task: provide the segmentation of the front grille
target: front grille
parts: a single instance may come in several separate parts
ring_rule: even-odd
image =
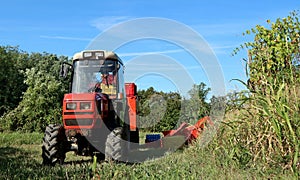
[[[66,126],[89,126],[93,124],[93,119],[66,119],[65,122]]]

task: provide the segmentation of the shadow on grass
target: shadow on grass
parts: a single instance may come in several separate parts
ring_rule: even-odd
[[[92,177],[91,164],[92,166],[92,158],[85,158],[75,157],[72,154],[70,157],[63,165],[50,166],[46,166],[42,165],[41,152],[39,148],[35,147],[27,146],[15,146],[11,147],[9,146],[5,147],[0,147],[0,179],[73,179],[71,178],[80,179],[88,179]],[[132,159],[136,158],[139,160],[145,160],[150,157],[161,157],[165,151],[159,150],[151,150],[146,151],[136,151],[129,155],[133,155]],[[123,163],[127,165],[132,165],[129,163]],[[103,160],[97,163],[102,164]]]
[[[40,162],[35,159],[36,155],[40,153],[38,152],[40,151],[32,149],[30,150],[25,150],[21,148],[11,147],[0,147],[0,179],[26,179],[31,178],[50,177],[52,176],[49,176],[49,171],[47,167],[43,167]],[[56,170],[50,170],[53,175],[58,178],[63,176],[63,172],[60,170],[56,168]]]

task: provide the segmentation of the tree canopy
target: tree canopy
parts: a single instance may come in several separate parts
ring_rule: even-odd
[[[19,130],[17,129],[32,131],[40,131],[49,123],[60,122],[62,98],[68,87],[68,83],[61,80],[58,75],[60,65],[62,61],[66,61],[68,57],[57,57],[56,55],[45,53],[35,53],[29,54],[20,50],[16,47],[0,47],[0,56],[2,64],[0,71],[1,83],[5,85],[0,89],[1,99],[0,113],[2,129],[11,130]]]

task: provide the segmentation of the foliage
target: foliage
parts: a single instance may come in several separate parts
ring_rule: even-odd
[[[158,132],[172,129],[176,125],[179,118],[179,115],[181,103],[181,96],[177,93],[169,92],[171,93],[159,92],[155,91],[152,86],[146,90],[139,90],[138,93],[139,106],[138,107],[139,125],[143,130],[147,131]]]
[[[300,29],[299,16],[296,12],[292,12],[291,15],[286,18],[278,19],[273,24],[270,20],[266,20],[270,27],[269,29],[262,26],[258,24],[256,27],[246,31],[246,34],[250,34],[252,32],[255,36],[253,42],[248,42],[240,46],[243,48],[247,48],[249,56],[248,59],[248,69],[247,74],[250,78],[249,83],[252,89],[264,89],[267,83],[273,82],[276,77],[279,82],[284,81],[290,83],[293,81],[290,77],[299,77],[299,74],[297,70],[300,64],[300,55],[299,51],[300,41]],[[237,48],[234,52],[237,53],[241,48]]]
[[[228,113],[232,111],[238,110],[242,110],[248,107],[246,103],[249,99],[249,92],[246,90],[245,90],[238,92],[234,91],[227,94],[225,99],[226,105],[226,112],[228,112]]]
[[[188,91],[190,98],[188,99],[184,99],[182,104],[182,110],[181,112],[182,120],[189,123],[194,124],[201,118],[210,114],[210,104],[205,100],[207,100],[207,96],[211,89],[207,87],[205,83],[201,82],[201,83],[197,85],[195,84],[189,92]]]
[[[242,47],[248,49],[249,54],[247,67],[249,79],[247,86],[251,92],[247,104],[247,109],[240,111],[239,120],[230,123],[234,133],[231,137],[230,141],[234,147],[240,147],[245,150],[241,150],[251,156],[251,160],[255,162],[260,161],[264,162],[265,166],[278,167],[292,171],[296,174],[299,173],[300,125],[300,73],[299,69],[300,55],[300,29],[299,16],[296,12],[292,12],[288,18],[278,19],[273,24],[268,20],[269,28],[258,25],[254,28],[246,32],[247,34],[254,33],[254,41],[245,43]]]
[[[26,59],[22,59],[19,61],[25,61],[24,64],[28,61],[29,62],[35,62],[33,67],[33,64],[27,64],[28,68],[25,69],[19,68],[18,71],[24,78],[23,83],[25,84],[20,84],[21,87],[26,86],[27,87],[23,93],[23,99],[19,102],[15,102],[16,108],[11,111],[7,113],[0,119],[5,130],[11,130],[41,131],[42,131],[47,124],[56,122],[60,122],[61,116],[61,104],[63,96],[66,91],[68,85],[60,80],[58,76],[59,68],[62,61],[66,60],[66,57],[60,57],[60,59],[55,55],[44,53],[45,54],[36,53],[32,53]],[[18,83],[13,85],[15,90],[19,85]],[[13,78],[12,82],[16,81]]]
[[[27,86],[24,83],[25,76],[20,72],[30,66],[31,62],[28,58],[29,56],[28,54],[20,50],[16,47],[4,47],[0,46],[0,60],[1,64],[0,69],[0,81],[3,86],[1,87],[0,92],[0,117],[6,112],[15,108],[22,99],[22,93],[26,90]]]

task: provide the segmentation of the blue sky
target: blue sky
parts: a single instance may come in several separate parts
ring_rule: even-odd
[[[32,0],[22,1],[11,0],[9,1],[2,1],[0,9],[0,45],[4,46],[7,45],[18,46],[23,50],[29,52],[45,52],[54,53],[60,55],[72,56],[76,52],[85,49],[95,37],[112,26],[122,22],[138,18],[153,17],[170,19],[186,25],[201,35],[203,39],[213,50],[221,66],[226,87],[226,92],[243,89],[243,86],[237,82],[230,82],[231,79],[237,78],[245,80],[244,63],[242,58],[246,57],[246,53],[243,52],[233,57],[230,55],[234,48],[247,41],[252,41],[251,36],[246,37],[242,36],[242,33],[258,24],[265,25],[267,19],[273,21],[280,17],[286,17],[291,11],[300,9],[300,0],[281,1],[277,0],[227,1],[204,1],[198,0],[182,1],[168,0],[160,1],[156,0],[148,1],[137,1],[139,0],[125,1],[118,0],[110,1],[89,0],[85,1],[74,0],[72,1],[60,1],[56,0],[48,1],[38,1]],[[162,41],[150,40],[147,39],[129,43],[116,50],[116,51],[126,63],[143,55],[152,54],[160,54],[177,60],[180,65],[184,66],[195,83],[204,82],[209,86],[213,83],[208,81],[204,70],[196,64],[193,64],[193,57],[174,44]],[[159,90],[172,91],[176,90],[176,79],[171,79],[159,73],[153,73],[134,79],[142,89],[152,86]],[[127,68],[133,72],[134,68]]]

